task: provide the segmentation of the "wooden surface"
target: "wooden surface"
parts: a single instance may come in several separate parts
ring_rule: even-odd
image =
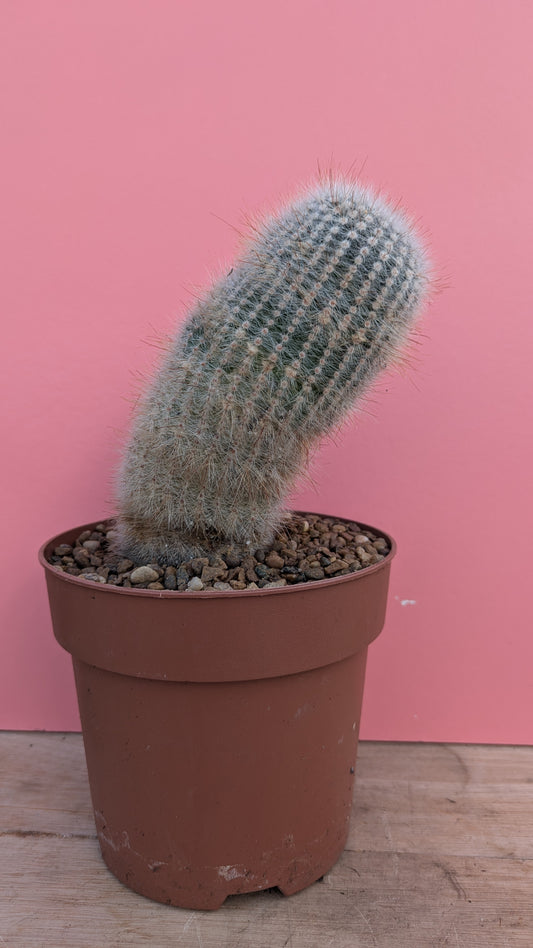
[[[533,948],[533,748],[480,746],[361,743],[359,752],[355,802],[348,845],[339,862],[323,881],[288,899],[273,891],[230,898],[217,913],[200,913],[159,905],[129,891],[111,876],[100,858],[92,817],[81,736],[75,735],[0,732],[0,948],[123,948],[179,946],[183,948],[471,948]]]

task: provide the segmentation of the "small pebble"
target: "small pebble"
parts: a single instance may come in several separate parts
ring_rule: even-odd
[[[176,568],[171,566],[166,568],[164,576],[163,584],[165,589],[172,591],[177,589],[177,573]]]
[[[201,579],[204,585],[217,581],[223,580],[228,575],[228,570],[225,564],[222,566],[204,566],[201,573]]]
[[[61,557],[68,556],[72,555],[72,546],[68,544],[61,544],[54,549],[54,554]]]
[[[356,549],[356,554],[361,563],[369,563],[372,558],[371,554],[366,551],[363,547],[359,546]]]
[[[139,566],[131,572],[130,579],[132,584],[151,583],[159,580],[159,575],[157,571],[148,566]]]
[[[183,564],[177,568],[176,575],[178,586],[183,586],[184,589],[191,577],[191,573]]]
[[[236,549],[231,547],[223,551],[222,555],[226,563],[229,568],[234,568],[240,566],[242,559],[242,557]]]
[[[123,573],[128,572],[134,568],[134,563],[130,559],[124,558],[120,558],[116,566],[117,573]]]
[[[89,566],[90,562],[90,555],[88,551],[82,547],[76,547],[73,553],[73,557],[78,566],[83,568]]]
[[[337,534],[335,539],[332,543],[332,547],[336,550],[341,547],[345,547],[346,545],[346,541],[344,537],[339,534]]]
[[[187,589],[193,591],[199,591],[204,589],[204,585],[202,581],[199,576],[193,576],[190,580],[187,585]]]
[[[225,571],[228,567],[224,559],[219,554],[215,553],[210,555],[208,559],[209,563],[209,567],[213,567],[213,568],[217,567]]]
[[[92,540],[90,539],[83,542],[83,547],[90,553],[94,553],[100,549],[100,540]]]
[[[285,566],[285,561],[278,553],[272,552],[265,556],[265,564],[271,568],[280,569]]]
[[[209,566],[209,561],[207,557],[196,557],[191,560],[190,563],[193,572],[195,576],[200,576],[204,568]]]
[[[324,568],[324,573],[328,576],[334,575],[338,573],[348,566],[348,564],[342,560],[336,560]]]

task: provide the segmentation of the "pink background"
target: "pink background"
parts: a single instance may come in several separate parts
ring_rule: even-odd
[[[111,477],[139,374],[149,372],[157,355],[152,338],[181,319],[194,291],[231,259],[243,210],[258,211],[315,174],[317,164],[354,170],[408,206],[427,232],[438,271],[447,284],[424,319],[416,363],[408,374],[382,380],[370,414],[348,427],[341,442],[324,447],[314,465],[315,489],[303,484],[297,504],[361,519],[390,531],[399,542],[385,632],[371,648],[362,735],[374,739],[533,743],[533,601],[528,563],[532,531],[532,494],[531,144],[531,71],[532,5],[525,0],[489,3],[484,0],[271,0],[267,3],[141,0],[7,0],[3,3],[2,130],[4,139],[2,252],[3,422],[0,665],[0,728],[78,729],[70,660],[53,641],[36,549],[47,536],[112,512]]]

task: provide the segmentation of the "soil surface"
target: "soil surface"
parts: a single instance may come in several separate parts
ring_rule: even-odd
[[[183,563],[177,567],[133,562],[112,552],[113,521],[100,522],[95,529],[82,532],[73,545],[62,544],[54,549],[50,561],[56,569],[90,582],[141,589],[184,591],[258,589],[313,582],[362,570],[384,559],[390,551],[390,546],[383,537],[362,528],[354,522],[311,514],[293,514],[268,548],[260,548],[243,557],[231,549],[205,557],[199,557]]]

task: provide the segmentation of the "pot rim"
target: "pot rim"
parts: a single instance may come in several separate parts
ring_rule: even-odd
[[[59,542],[72,542],[84,527],[78,527],[49,540],[38,553],[44,567],[55,638],[77,661],[131,677],[180,682],[246,681],[296,674],[335,663],[365,649],[383,629],[391,561],[396,549],[391,537],[391,552],[375,565],[342,576],[267,589],[246,590],[208,590],[184,592],[127,588],[87,581],[55,569],[45,558]],[[376,529],[360,523],[361,529]]]
[[[295,510],[290,512],[304,517],[308,514],[328,517],[342,522],[355,523],[364,530],[369,530],[388,541],[390,549],[381,561],[348,574],[315,580],[308,580],[304,583],[288,584],[282,587],[235,590],[225,590],[211,589],[183,591],[173,590],[154,590],[145,588],[123,587],[105,583],[97,583],[74,576],[57,569],[47,558],[51,551],[67,535],[77,535],[87,529],[94,528],[96,524],[111,521],[112,517],[103,518],[65,530],[44,542],[38,550],[38,560],[45,570],[50,572],[62,581],[78,586],[97,589],[99,593],[135,597],[158,599],[172,599],[176,598],[192,600],[207,599],[229,599],[285,595],[298,591],[320,589],[360,579],[384,568],[385,564],[390,564],[397,552],[397,544],[393,537],[381,529],[351,518],[313,511],[303,511]]]

